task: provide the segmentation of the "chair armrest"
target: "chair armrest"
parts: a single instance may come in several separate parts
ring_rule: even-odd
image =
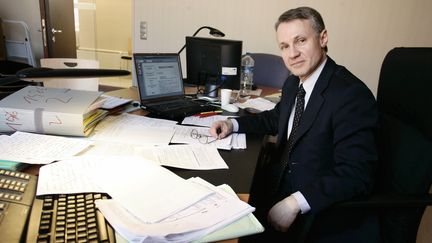
[[[399,194],[380,194],[378,195],[373,195],[368,198],[364,199],[355,199],[339,203],[335,206],[342,207],[421,207],[425,206],[432,205],[432,194],[403,194],[405,195]]]

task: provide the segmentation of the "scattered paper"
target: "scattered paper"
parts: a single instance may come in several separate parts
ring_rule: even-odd
[[[220,155],[216,147],[212,147],[199,145],[172,145],[168,146],[159,146],[154,148],[153,151],[156,161],[162,165],[174,167],[179,168],[200,170],[221,169],[228,169],[228,166]]]
[[[246,139],[246,134],[242,133],[233,133],[232,146],[233,149],[245,149],[247,148]]]
[[[228,119],[230,117],[234,117],[234,116],[214,115],[215,116],[204,117],[202,118],[198,116],[193,116],[185,117],[183,121],[182,122],[183,125],[191,125],[207,127],[211,127],[212,124],[217,121],[224,120]]]
[[[43,166],[39,170],[39,174],[37,190],[37,195],[60,194],[74,193],[91,192],[105,192],[86,174],[97,173],[98,169],[104,165],[101,161],[89,157],[85,158],[79,157],[63,160],[59,162]]]
[[[48,194],[83,192],[90,192],[94,191],[107,193],[125,208],[132,213],[142,221],[148,223],[153,223],[161,221],[178,212],[185,209],[210,195],[214,192],[203,186],[199,186],[176,175],[172,172],[150,161],[134,157],[109,157],[103,158],[82,156],[67,160],[60,161],[54,164],[46,165],[41,168],[37,190],[37,195]]]
[[[0,137],[0,159],[26,163],[33,164],[46,164],[58,160],[71,157],[77,154],[90,146],[92,142],[87,140],[76,138],[71,138],[49,135],[36,134],[17,131],[9,136],[4,135]]]
[[[133,156],[153,161],[163,166],[167,166],[186,169],[197,170],[228,169],[228,167],[216,148],[214,147],[195,145],[180,145],[158,146],[141,146],[107,142],[97,141],[94,145],[79,155],[82,156],[96,156],[100,157],[109,156]]]
[[[171,140],[171,143],[176,143],[195,144],[207,146],[212,146],[216,147],[220,149],[230,150],[232,147],[231,143],[232,139],[232,134],[222,139],[217,139],[211,136],[209,128],[205,127],[191,126],[183,126],[177,125],[175,128],[175,133]]]
[[[123,114],[116,116],[108,116],[96,126],[94,135],[90,137],[91,140],[100,141],[106,141],[129,144],[142,145],[168,145],[174,133],[174,127],[177,122],[168,120],[158,119],[135,115],[127,114]]]
[[[178,176],[172,172],[152,162],[146,161],[142,159],[134,158],[115,160],[111,159],[104,159],[104,164],[97,172],[92,175],[96,183],[108,194],[130,212],[142,221],[148,223],[153,223],[158,222],[192,205],[213,193],[212,191],[204,187],[196,185]]]
[[[236,103],[234,104],[243,109],[247,107],[249,107],[254,108],[261,111],[270,110],[274,108],[276,104],[270,101],[260,97],[256,98],[254,98],[246,100],[244,103]]]

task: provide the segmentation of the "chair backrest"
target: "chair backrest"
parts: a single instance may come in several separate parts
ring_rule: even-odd
[[[379,156],[380,166],[377,189],[383,192],[395,194],[427,194],[432,183],[432,73],[432,48],[395,48],[386,55],[381,68],[377,97],[378,107],[380,114],[379,143]],[[382,210],[382,230],[386,242],[415,242],[418,227],[425,207],[417,208],[396,208]]]
[[[254,69],[254,74],[253,81],[254,79],[254,84],[260,86],[264,86],[276,88],[282,88],[283,84],[287,78],[290,74],[289,70],[286,67],[281,57],[276,55],[264,53],[250,53],[255,62]]]
[[[21,62],[26,63],[34,67],[36,66],[36,63],[32,49],[31,44],[30,34],[28,25],[24,21],[7,20],[3,20],[2,23],[6,53],[6,60]]]
[[[0,61],[5,60],[6,58],[5,43],[4,39],[2,23],[2,19],[0,17]]]
[[[98,91],[99,87],[99,78],[48,78],[50,79],[44,78],[43,81],[45,87],[62,88],[68,88],[72,89],[83,90]],[[99,61],[95,60],[76,59],[70,58],[44,58],[40,59],[41,67],[56,68],[92,68],[99,68]]]

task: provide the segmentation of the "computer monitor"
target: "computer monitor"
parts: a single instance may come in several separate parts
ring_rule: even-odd
[[[242,41],[210,38],[192,37],[186,37],[186,46],[187,84],[198,85],[204,85],[219,88],[239,89],[240,83],[240,70],[242,50]]]

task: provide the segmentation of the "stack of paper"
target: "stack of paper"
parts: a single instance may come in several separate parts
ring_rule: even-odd
[[[107,112],[102,110],[96,109],[103,105],[104,100],[98,97],[103,93],[99,92],[77,90],[49,88],[37,86],[28,86],[0,100],[0,131],[4,132],[21,131],[51,134],[79,136],[86,136],[90,134],[96,123],[104,117]]]
[[[114,199],[112,200],[102,200],[95,202],[98,207],[117,232],[131,242],[188,242],[199,239],[213,232],[229,225],[252,213],[254,209],[246,203],[238,199],[235,195],[231,195],[222,189],[214,186],[199,178],[192,178],[187,181],[194,183],[196,186],[206,188],[213,192],[209,196],[176,213],[156,222],[143,222],[137,215],[133,214]],[[242,230],[244,235],[258,232],[246,232]],[[235,236],[224,236],[227,237],[237,237]]]
[[[75,157],[77,158],[62,161],[41,167],[36,195],[62,193],[87,192],[107,192],[113,199],[96,201],[98,207],[116,231],[129,241],[150,242],[188,242],[197,240],[215,231],[225,227],[224,232],[218,232],[216,238],[233,237],[260,232],[262,228],[256,220],[251,222],[251,213],[254,209],[246,203],[199,178],[193,178],[185,180],[152,162],[132,157],[127,158],[119,158],[111,157],[102,159],[94,157]],[[233,231],[225,228],[233,223],[237,223],[232,227],[241,227],[234,230],[238,235],[232,235]],[[121,166],[117,163],[121,160]]]

